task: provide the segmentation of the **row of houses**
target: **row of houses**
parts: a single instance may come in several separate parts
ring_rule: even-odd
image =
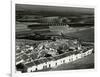
[[[32,72],[46,69],[50,68],[54,68],[62,64],[71,62],[84,57],[92,53],[93,49],[92,47],[91,49],[89,49],[86,51],[80,52],[82,53],[78,52],[69,52],[68,54],[68,52],[60,55],[58,56],[45,58],[37,60],[34,61],[29,63],[23,64],[26,69],[23,69],[23,70],[21,71],[24,72],[22,71],[24,70],[26,72]]]

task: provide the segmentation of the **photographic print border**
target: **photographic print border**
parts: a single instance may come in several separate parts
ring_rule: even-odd
[[[12,64],[11,62],[12,66],[12,76],[27,76],[38,75],[38,73],[44,74],[42,72],[32,73],[27,73],[23,74],[19,73],[16,73],[15,66],[15,24],[16,26],[15,21],[15,5],[16,3],[19,4],[26,4],[39,5],[43,5],[45,4],[40,2],[41,3],[36,2],[35,4],[33,0],[33,2],[31,1],[25,1],[27,2],[21,1],[17,1],[19,2],[15,1],[12,1]],[[67,4],[69,5],[66,4],[68,6],[65,6],[65,4],[63,6],[63,3],[59,3],[57,5],[57,3],[52,5],[52,3],[50,4],[46,4],[44,5],[54,6],[59,6],[59,4],[63,7],[64,6],[65,7],[69,6],[72,7],[83,7],[94,8],[95,10],[94,6],[89,6],[81,5]],[[47,72],[51,74],[59,73],[62,71],[58,71],[54,72]],[[71,74],[72,71],[68,71],[64,71],[63,73],[67,73],[67,72]],[[83,71],[83,69],[79,70],[76,70],[72,72],[74,72],[78,71],[79,72]],[[90,69],[86,69],[85,71],[90,71]],[[45,75],[48,75],[46,71]],[[91,71],[93,71],[92,69]]]

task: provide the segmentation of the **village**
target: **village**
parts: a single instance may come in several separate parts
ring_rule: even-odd
[[[51,41],[53,40],[47,41],[48,40],[37,43],[39,44],[27,45],[28,44],[21,46],[16,46],[16,67],[17,71],[26,72],[32,72],[40,70],[48,69],[49,68],[53,68],[62,64],[71,62],[75,60],[79,59],[88,55],[92,53],[93,51],[93,47],[89,46],[82,46],[80,42],[76,39],[58,39],[55,41]]]
[[[25,73],[35,72],[42,71],[51,71],[54,69],[61,70],[60,68],[62,68],[62,70],[74,69],[85,69],[94,68],[94,11],[95,10],[86,8],[62,7],[48,6],[36,5],[32,5],[16,4],[16,37],[15,46],[15,62],[16,72]],[[76,64],[72,64],[75,62],[76,62]],[[70,66],[66,66],[69,64],[70,64]],[[77,61],[80,60],[82,61]]]

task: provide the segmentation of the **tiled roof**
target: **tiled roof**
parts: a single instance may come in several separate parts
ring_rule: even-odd
[[[33,62],[37,65],[42,64],[38,61],[40,60],[36,60]]]
[[[47,62],[49,60],[46,58],[42,60],[44,61],[42,62]]]
[[[44,63],[43,59],[40,59],[39,61],[41,64]]]
[[[75,52],[71,51],[73,52],[67,52],[58,56],[45,58],[37,60],[34,61],[29,63],[25,64],[27,67],[31,67],[32,66],[37,65],[48,62],[53,60],[57,60],[71,55],[74,54],[78,54],[80,52]]]
[[[30,54],[30,56],[34,61],[37,57],[37,54],[35,52],[34,54]]]
[[[27,67],[31,67],[35,65],[35,63],[31,62],[24,65]]]
[[[16,61],[17,62],[21,61],[22,59],[21,58],[17,58]]]
[[[50,61],[54,59],[55,58],[49,57],[48,56],[47,60]]]
[[[74,52],[74,54],[77,54],[81,52],[79,52]]]
[[[53,59],[57,60],[61,58],[61,56],[52,57],[55,58]]]
[[[24,60],[28,59],[28,56],[24,54],[24,56],[23,54],[21,58]]]

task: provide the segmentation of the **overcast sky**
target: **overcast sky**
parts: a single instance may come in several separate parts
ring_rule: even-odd
[[[16,11],[23,11],[22,14],[29,14],[42,15],[59,15],[66,16],[71,15],[75,15],[88,14],[94,14],[94,9],[92,8],[85,8],[79,7],[81,8],[73,7],[61,7],[57,6],[59,7],[55,6],[51,6],[37,5],[32,5],[20,4],[16,4]]]

